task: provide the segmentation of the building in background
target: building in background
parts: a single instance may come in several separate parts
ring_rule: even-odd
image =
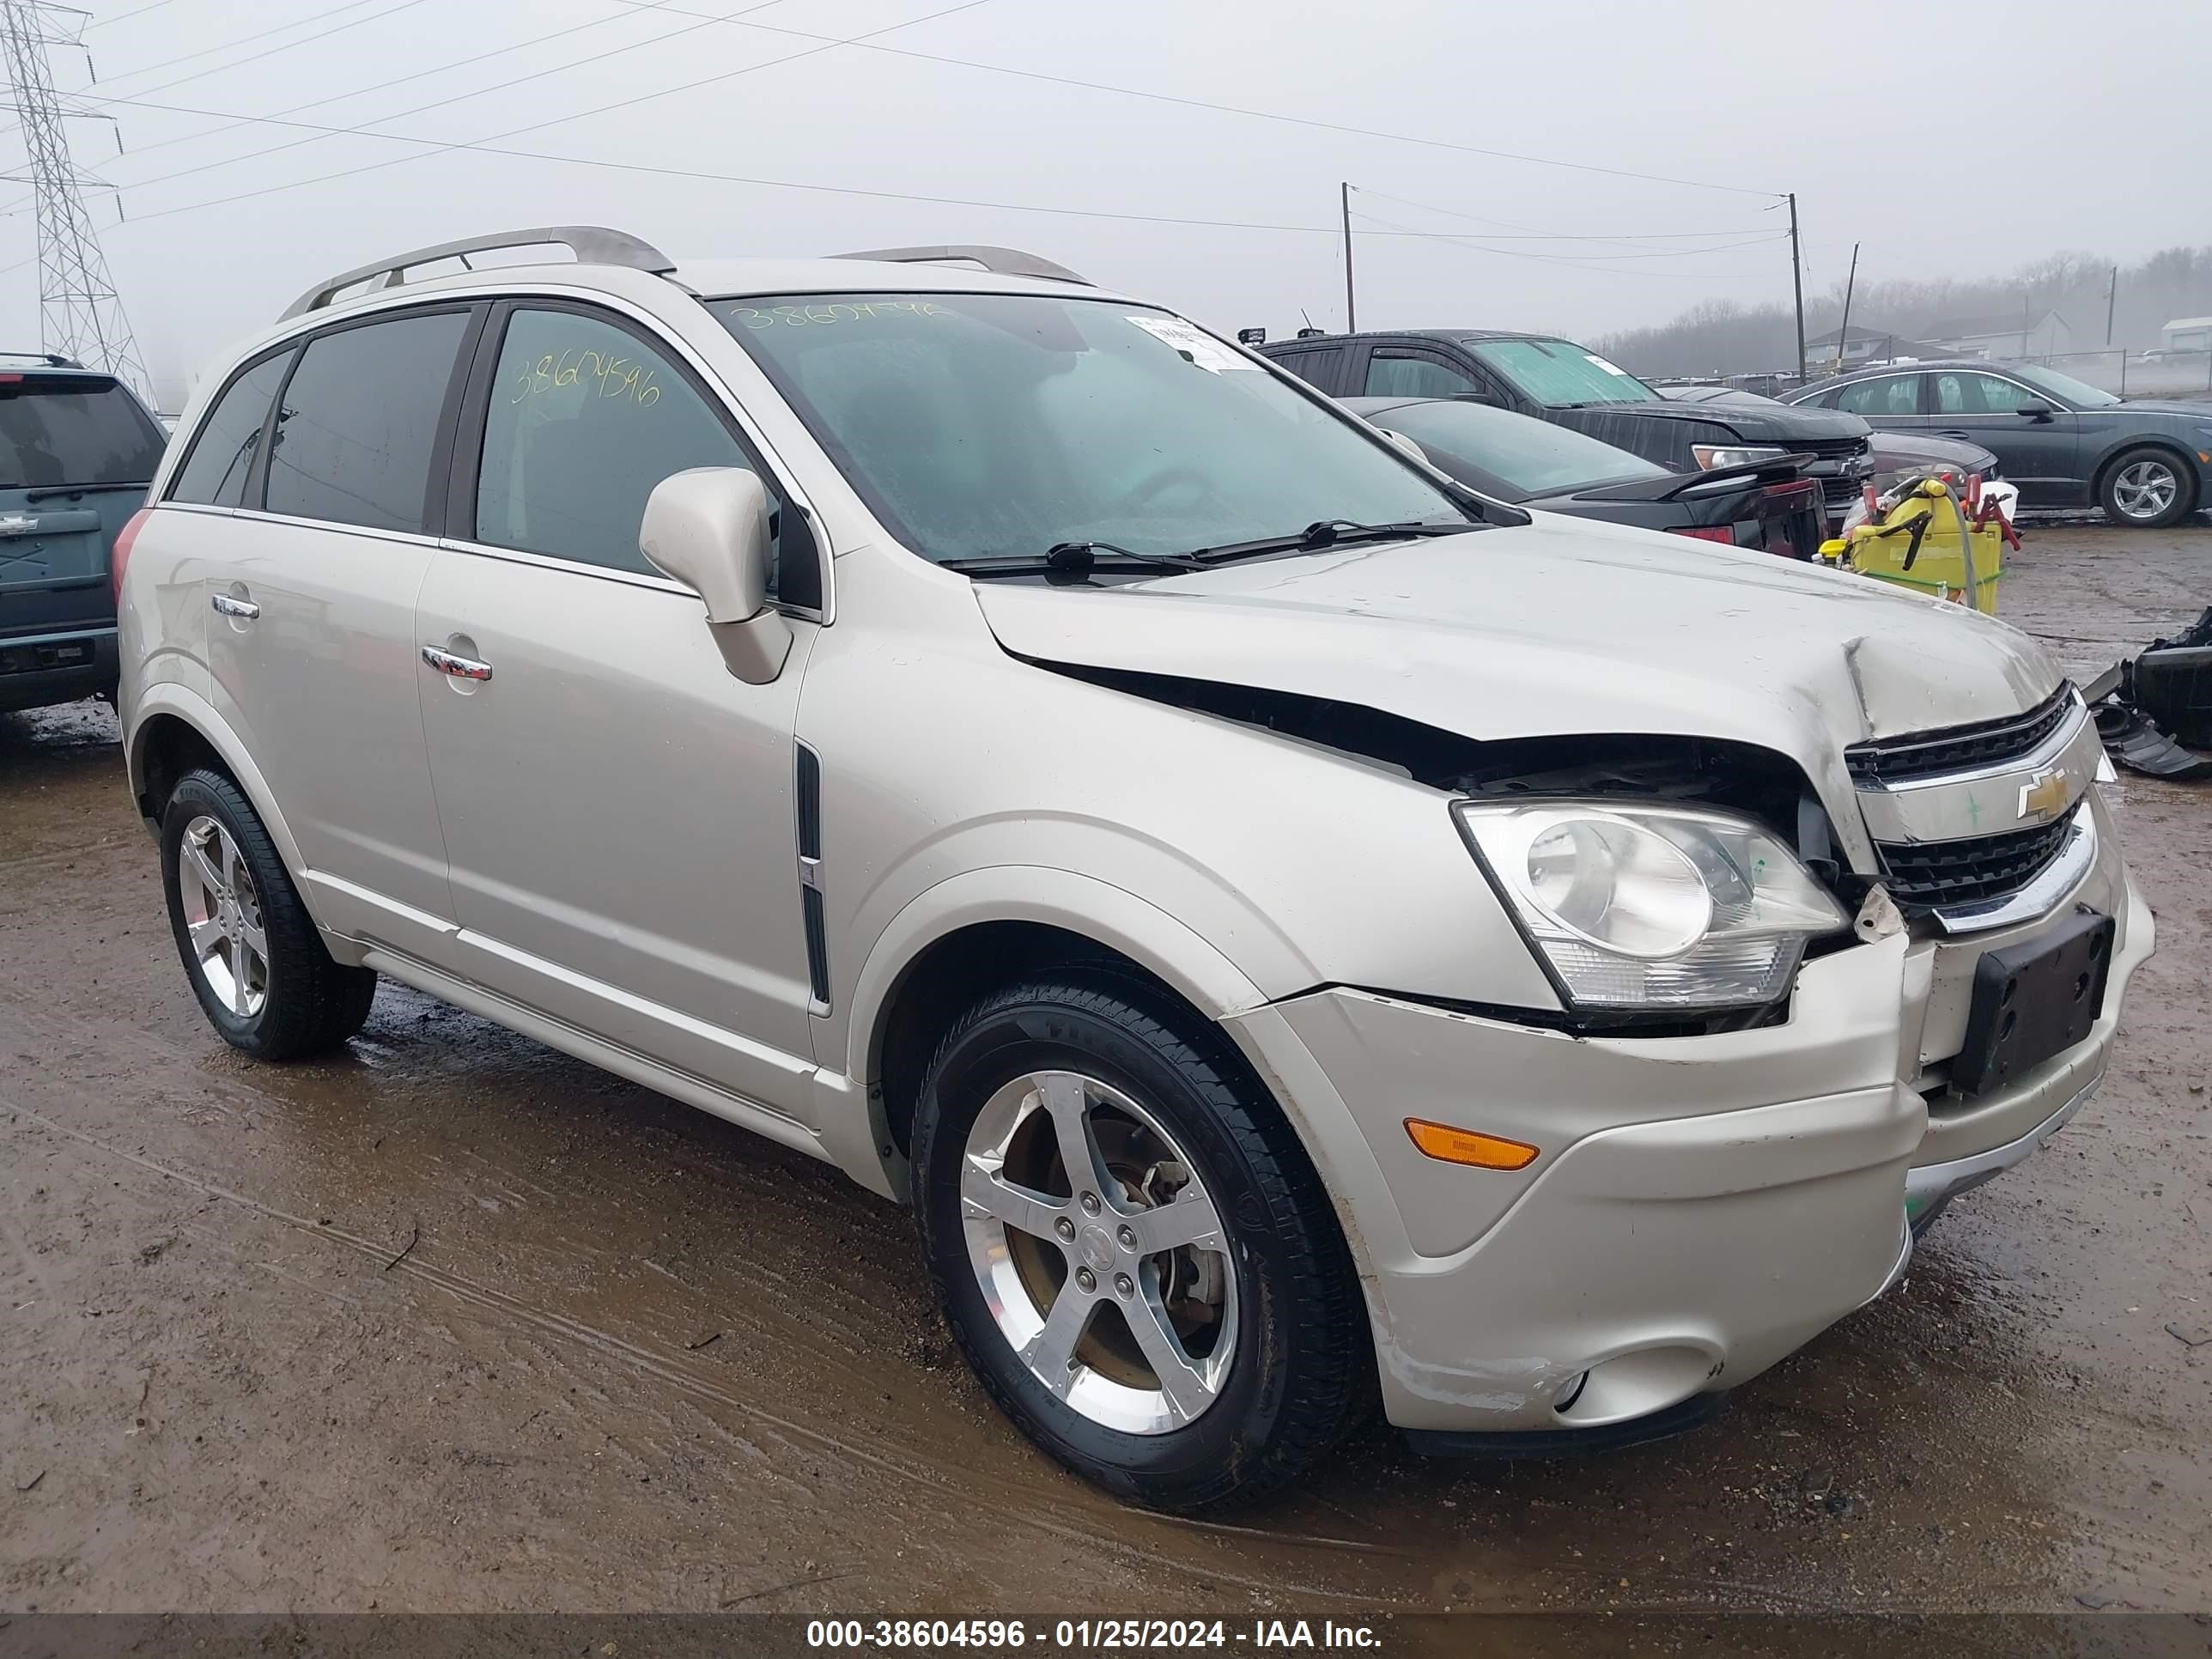
[[[2024,311],[2010,313],[1955,318],[1941,320],[1926,332],[1926,338],[1936,355],[1989,359],[2045,357],[2071,350],[2070,326],[2053,310],[2037,313]]]
[[[1806,340],[1808,361],[1816,365],[1852,367],[1883,354],[1893,335],[1887,330],[1863,327],[1854,323],[1845,329],[1832,330]]]
[[[2175,319],[2166,323],[2160,330],[2160,347],[2166,351],[2194,351],[2212,350],[2212,316]]]

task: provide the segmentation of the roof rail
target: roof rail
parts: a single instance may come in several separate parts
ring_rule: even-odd
[[[383,276],[385,288],[402,286],[409,269],[443,259],[509,248],[555,245],[568,247],[577,263],[617,265],[665,276],[675,270],[675,263],[654,246],[623,232],[598,227],[570,226],[538,228],[474,236],[412,251],[343,272],[316,284],[284,312],[282,321],[329,306],[338,291],[368,279]]]
[[[81,362],[66,356],[47,351],[15,351],[0,350],[0,358],[19,359],[41,362],[51,367],[76,369],[84,368]]]
[[[1033,277],[1093,286],[1088,279],[1060,264],[1021,250],[988,245],[943,245],[861,251],[830,256],[837,258],[902,263],[937,263],[956,261],[972,263],[994,274]]]

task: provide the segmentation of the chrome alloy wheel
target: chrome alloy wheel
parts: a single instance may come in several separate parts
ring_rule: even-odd
[[[267,1000],[269,983],[268,952],[258,897],[247,867],[230,835],[214,817],[201,814],[190,821],[179,843],[179,887],[193,956],[211,991],[229,1012],[243,1019],[257,1016]]]
[[[2172,464],[2148,458],[2126,465],[2112,480],[2112,498],[2123,515],[2131,520],[2148,520],[2159,517],[2172,507],[2180,488],[2180,481]]]
[[[1170,1432],[1194,1420],[1218,1399],[1236,1353],[1238,1291],[1221,1218],[1194,1166],[1157,1117],[1111,1085],[1073,1072],[1026,1073],[1004,1085],[985,1103],[968,1135],[960,1173],[963,1224],[971,1266],[998,1328],[1030,1373],[1086,1419],[1110,1429],[1146,1435]]]

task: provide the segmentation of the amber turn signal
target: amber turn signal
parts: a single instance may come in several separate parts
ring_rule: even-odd
[[[1419,1119],[1407,1118],[1404,1125],[1415,1146],[1425,1155],[1439,1160],[1486,1169],[1516,1170],[1524,1168],[1540,1155],[1540,1148],[1511,1139],[1462,1129]]]

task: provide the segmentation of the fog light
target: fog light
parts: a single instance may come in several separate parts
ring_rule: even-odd
[[[1423,1120],[1408,1118],[1404,1124],[1415,1146],[1425,1155],[1437,1159],[1474,1167],[1515,1171],[1527,1166],[1540,1154],[1537,1147],[1511,1139],[1462,1129]]]

